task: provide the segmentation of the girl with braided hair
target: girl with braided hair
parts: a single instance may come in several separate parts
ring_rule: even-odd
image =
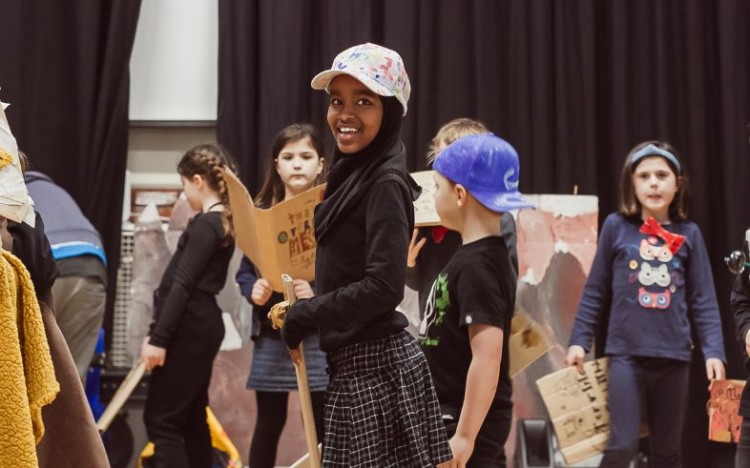
[[[144,416],[148,436],[155,448],[150,467],[210,467],[212,453],[209,429],[206,420],[206,409],[213,360],[217,354],[224,335],[222,314],[215,297],[225,283],[228,266],[234,250],[234,235],[223,168],[235,169],[225,150],[217,145],[206,144],[194,147],[184,155],[178,165],[185,195],[191,207],[201,212],[191,220],[178,242],[177,248],[154,295],[154,318],[141,350],[141,359],[152,372]]]

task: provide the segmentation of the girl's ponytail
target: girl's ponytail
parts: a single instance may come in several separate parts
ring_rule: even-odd
[[[222,224],[225,236],[224,246],[234,240],[235,234],[232,214],[230,209],[228,191],[224,175],[223,169],[237,170],[227,151],[219,144],[201,144],[187,151],[178,165],[178,173],[185,177],[191,177],[195,175],[200,175],[206,180],[210,187],[218,193],[223,207],[222,214]]]

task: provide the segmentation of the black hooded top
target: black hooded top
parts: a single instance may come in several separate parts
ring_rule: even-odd
[[[329,352],[352,344],[386,337],[405,328],[408,322],[403,314],[394,310],[403,298],[408,243],[414,224],[413,202],[421,191],[406,169],[405,148],[401,140],[402,107],[393,97],[381,97],[383,104],[383,117],[379,131],[372,143],[355,154],[345,154],[336,149],[323,201],[315,211],[315,229],[317,241],[315,297],[299,301],[288,311],[282,335],[290,348],[296,348],[304,335],[317,328],[320,332],[320,345],[322,350]]]

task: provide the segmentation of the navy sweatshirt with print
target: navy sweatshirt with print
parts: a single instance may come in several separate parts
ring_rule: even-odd
[[[673,253],[658,236],[644,234],[639,230],[643,222],[636,218],[626,218],[619,214],[610,214],[602,226],[596,255],[578,309],[569,345],[579,345],[589,352],[597,324],[609,313],[605,354],[669,358],[682,361],[690,361],[692,352],[691,327],[695,327],[705,359],[716,358],[726,361],[719,313],[707,251],[698,226],[689,220],[663,225],[667,231],[684,236],[686,241]]]

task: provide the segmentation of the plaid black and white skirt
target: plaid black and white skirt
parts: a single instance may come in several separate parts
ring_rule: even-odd
[[[410,334],[403,331],[382,339],[351,345],[328,354],[329,374],[330,379],[325,410],[325,433],[321,464],[326,467],[432,467],[452,458],[440,409],[426,360],[419,346]]]

